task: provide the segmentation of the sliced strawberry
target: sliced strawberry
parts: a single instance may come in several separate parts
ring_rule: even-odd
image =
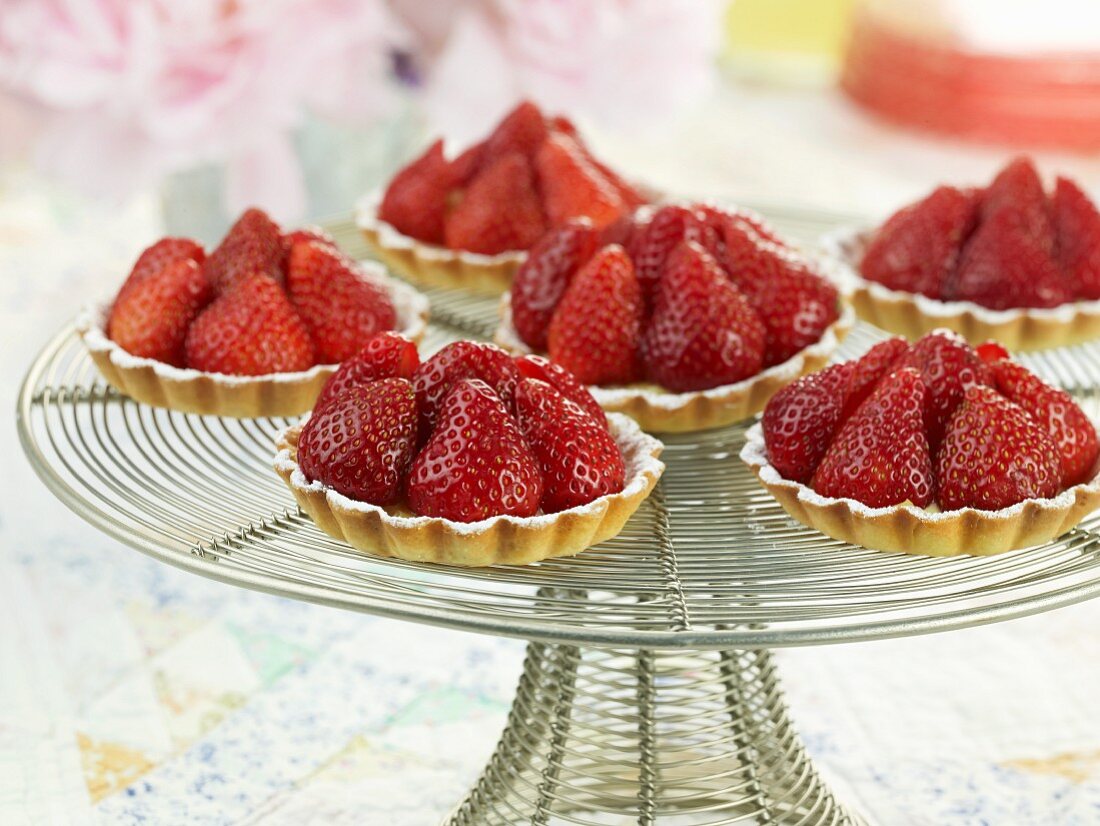
[[[931,458],[923,420],[926,390],[919,373],[912,368],[903,368],[885,378],[840,429],[813,475],[812,488],[823,496],[854,499],[870,507],[887,507],[908,501],[922,508],[932,503],[935,492]]]
[[[219,295],[231,289],[238,281],[258,273],[266,274],[280,284],[283,280],[282,263],[284,256],[284,249],[281,229],[262,209],[250,208],[243,213],[218,246],[209,254],[203,265],[205,275]]]
[[[315,346],[315,355],[319,363],[334,364],[355,355],[367,339],[379,332],[394,328],[396,321],[396,311],[385,288],[369,279],[354,262],[331,248],[317,242],[295,244],[289,259],[287,274],[287,294],[309,330]]]
[[[552,315],[577,269],[593,255],[599,242],[599,233],[588,219],[580,218],[569,221],[547,232],[531,249],[515,275],[511,290],[511,308],[513,324],[521,339],[530,347],[537,350],[545,350],[547,343],[547,332]]]
[[[990,387],[971,385],[947,425],[936,462],[940,508],[950,510],[971,507],[984,510],[999,510],[1031,498],[1050,498],[1058,492],[1062,472],[1056,447],[1049,434],[1020,407],[1002,396]]]
[[[458,203],[447,217],[444,230],[446,245],[450,248],[491,255],[507,251],[528,249],[545,231],[545,221],[535,188],[530,164],[526,157],[513,151],[488,164],[473,180]]]
[[[298,446],[298,461],[303,474],[309,479],[319,482],[352,499],[377,505],[391,504],[400,498],[406,473],[413,459],[417,442],[417,419],[415,395],[409,381],[402,378],[386,378],[369,383],[349,386],[327,406],[317,408],[301,430]]]
[[[1057,448],[1061,464],[1061,487],[1070,487],[1093,477],[1099,448],[1095,427],[1068,393],[1047,384],[1018,363],[1003,358],[991,365],[997,388],[1006,398],[1018,405],[1049,434]]]
[[[277,282],[268,275],[257,273],[240,280],[208,306],[193,322],[186,337],[185,348],[187,366],[201,371],[237,375],[262,375],[306,370],[314,364],[313,346],[307,328]]]
[[[855,368],[855,362],[846,362],[803,377],[778,391],[767,404],[762,419],[763,432],[770,462],[784,478],[805,484],[809,482],[841,423],[846,392]]]
[[[107,335],[129,353],[180,367],[185,365],[184,344],[189,326],[212,297],[212,289],[196,260],[182,257],[151,273],[143,273],[136,283],[128,282],[112,307],[107,326]]]
[[[457,183],[451,164],[444,157],[442,140],[437,140],[419,157],[405,167],[394,176],[387,188],[379,208],[379,217],[404,235],[432,244],[442,244],[444,240],[444,225],[450,191]]]
[[[1046,244],[1028,234],[1021,228],[1020,218],[1007,207],[985,220],[975,231],[964,249],[957,272],[947,285],[944,297],[948,300],[971,301],[992,309],[1055,307],[1073,299],[1071,287],[1060,271]]]
[[[664,271],[670,255],[683,241],[692,241],[709,250],[714,248],[716,240],[715,230],[708,229],[691,206],[673,204],[660,207],[649,220],[637,226],[631,238],[628,250],[635,267],[637,277],[648,307],[652,307],[659,281]]]
[[[513,410],[514,390],[520,376],[516,365],[507,353],[495,345],[469,341],[459,341],[445,346],[424,362],[415,370],[413,381],[420,413],[420,434],[426,439],[434,424],[438,407],[453,385],[464,379],[475,378],[485,382],[503,402],[509,411]]]
[[[929,443],[934,455],[938,448],[946,423],[962,399],[966,388],[972,384],[993,385],[992,374],[962,337],[952,331],[938,330],[924,336],[912,345],[907,353],[896,363],[897,367],[913,367],[919,371],[927,389],[925,419]]]
[[[626,210],[626,206],[614,187],[588,162],[578,144],[567,136],[559,134],[550,137],[541,145],[535,157],[535,166],[546,215],[551,226],[559,225],[572,218],[588,217],[598,229],[615,222]]]
[[[1023,156],[1013,160],[1000,171],[986,190],[982,198],[980,220],[984,224],[995,217],[1008,216],[1022,234],[1036,243],[1044,253],[1051,254],[1054,249],[1054,241],[1049,204],[1036,168],[1030,158]]]
[[[358,353],[343,361],[338,370],[328,378],[314,406],[315,411],[334,398],[342,394],[351,386],[360,385],[387,378],[402,378],[411,380],[420,362],[416,344],[398,333],[386,331],[372,336]]]
[[[588,413],[605,428],[607,427],[606,415],[586,386],[579,382],[575,376],[563,367],[539,355],[527,355],[516,358],[516,366],[522,376],[545,382],[553,387],[566,398],[578,405]]]
[[[205,258],[205,251],[199,243],[189,238],[166,237],[161,239],[143,251],[135,263],[127,279],[117,294],[118,300],[131,288],[170,265],[182,260],[192,260],[201,265]]]
[[[1100,300],[1100,212],[1084,192],[1073,182],[1060,176],[1056,182],[1052,203],[1058,261],[1076,297],[1087,300]]]
[[[963,245],[975,226],[981,194],[978,190],[962,190],[948,186],[940,186],[925,198],[896,212],[877,230],[867,247],[860,265],[862,276],[892,289],[942,299],[947,279],[954,269]]]
[[[631,263],[622,247],[611,245],[600,250],[576,273],[553,315],[548,332],[548,351],[550,358],[574,374],[581,383],[593,385],[630,383],[639,377],[637,350],[643,319],[642,295]]]
[[[524,377],[516,388],[516,415],[521,430],[538,462],[543,479],[542,510],[549,514],[586,504],[599,497],[622,491],[625,480],[625,465],[621,451],[605,425],[593,419],[591,415],[545,382]]]
[[[408,502],[414,513],[462,522],[473,522],[500,515],[531,516],[537,512],[543,487],[538,463],[505,405],[488,384],[476,379],[463,379],[453,386],[442,401],[436,426],[427,442],[412,464],[408,480]]]
[[[497,159],[513,152],[517,152],[532,160],[539,148],[547,138],[549,134],[544,116],[540,110],[534,103],[525,100],[512,109],[500,122],[484,143],[482,157],[486,163],[491,163]]]
[[[714,259],[698,244],[688,241],[681,244],[669,258],[665,272],[659,283],[652,316],[642,339],[641,350],[648,378],[674,392],[700,390],[737,382],[759,372],[763,364],[766,331],[763,323],[746,298],[726,276]]]
[[[875,345],[853,363],[853,371],[846,391],[842,419],[846,419],[867,397],[880,380],[908,353],[910,346],[907,341],[899,337],[893,337]]]

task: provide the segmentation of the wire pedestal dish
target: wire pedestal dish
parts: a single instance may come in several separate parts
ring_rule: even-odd
[[[932,558],[872,551],[840,543],[792,521],[737,458],[748,424],[665,438],[665,477],[619,536],[574,558],[551,560],[531,566],[464,569],[369,557],[327,536],[302,514],[271,466],[275,434],[288,420],[203,417],[138,405],[104,384],[71,328],[60,331],[30,366],[17,406],[21,443],[38,474],[61,500],[95,527],[159,560],[226,583],[352,610],[529,640],[514,704],[496,751],[477,784],[449,817],[449,824],[595,824],[856,823],[817,776],[788,718],[769,648],[882,638],[958,628],[1044,611],[1100,595],[1100,514],[1048,545],[990,557]],[[1094,418],[1100,411],[1100,346],[1094,344],[1024,356],[1030,367],[1075,395]],[[423,346],[428,351],[454,338],[492,336],[496,302],[439,292],[433,298],[433,322]],[[777,225],[805,236],[836,226],[828,216],[774,214]],[[840,356],[855,356],[882,335],[862,326],[847,339]],[[350,221],[329,226],[348,251],[359,251]]]

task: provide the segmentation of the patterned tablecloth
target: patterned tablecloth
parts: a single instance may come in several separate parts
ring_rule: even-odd
[[[21,456],[10,419],[0,433],[0,606],[0,823],[407,824],[433,824],[460,798],[493,748],[519,671],[522,643],[394,622],[278,599],[209,582],[154,562],[94,532],[48,495]],[[875,824],[1094,824],[1100,816],[1100,601],[1014,622],[924,638],[779,652],[794,719],[823,774],[845,801]],[[962,152],[882,136],[838,109],[751,99],[739,101],[735,114],[754,119],[756,139],[735,128],[727,146],[693,123],[669,141],[700,135],[700,147],[677,173],[664,152],[653,177],[688,190],[760,194],[870,213],[913,193],[942,167],[948,177],[984,175],[999,159],[995,152]],[[136,251],[159,231],[152,198],[109,212],[72,202],[24,173],[10,172],[0,182],[0,409],[12,411],[18,382],[35,349],[84,301],[107,292]],[[776,123],[787,129],[777,141],[798,163],[770,166],[775,179],[766,180],[756,160]],[[843,158],[821,147],[840,138],[870,147],[856,174],[841,173]],[[1096,186],[1095,161],[1072,168]],[[816,158],[821,181],[809,173]]]

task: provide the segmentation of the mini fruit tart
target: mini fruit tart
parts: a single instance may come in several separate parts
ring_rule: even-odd
[[[961,189],[943,185],[922,200],[901,209],[875,231],[842,231],[823,240],[828,252],[842,263],[846,290],[860,317],[883,329],[915,339],[935,328],[952,328],[973,344],[992,338],[1013,350],[1033,350],[1069,345],[1100,337],[1100,212],[1075,183],[1060,176],[1049,198],[1031,160],[1022,157],[1009,163],[985,189]]]
[[[193,413],[245,417],[297,415],[310,408],[328,377],[371,336],[380,331],[395,329],[419,341],[428,317],[428,300],[406,284],[388,277],[378,264],[361,265],[344,256],[330,237],[318,229],[301,229],[285,233],[261,210],[247,210],[211,254],[191,239],[165,238],[143,251],[112,303],[83,311],[76,326],[98,370],[109,383],[138,402]]]
[[[647,200],[646,196],[592,156],[570,121],[562,117],[546,118],[534,103],[522,102],[488,136],[453,159],[445,158],[442,140],[434,142],[425,153],[396,174],[384,191],[365,196],[357,211],[357,223],[377,257],[401,276],[421,285],[499,294],[507,289],[526,252],[547,228],[555,227],[572,218],[585,216],[598,226],[608,226]]]
[[[1048,542],[1071,529],[1100,505],[1097,429],[1068,393],[1048,385],[1010,357],[1002,346],[988,341],[975,351],[958,334],[945,330],[932,332],[911,345],[898,337],[878,344],[858,360],[839,364],[805,377],[776,394],[749,433],[741,458],[793,518],[834,538],[875,549],[932,555],[993,554]]]
[[[803,374],[823,367],[855,321],[853,313],[841,303],[836,287],[819,273],[813,263],[786,245],[757,215],[700,204],[671,204],[638,212],[633,219],[602,230],[580,218],[548,232],[531,251],[502,302],[496,341],[514,352],[543,352],[587,384],[605,410],[629,414],[650,432],[676,432],[700,430],[729,424],[758,413],[776,391]]]
[[[393,334],[382,334],[333,374],[310,416],[278,435],[274,466],[302,508],[322,530],[360,550],[382,556],[463,566],[530,563],[555,556],[570,556],[616,535],[656,484],[664,468],[658,457],[663,446],[624,415],[606,416],[582,386],[565,371],[537,357],[514,359],[495,345],[463,341],[447,345],[421,365],[414,344]]]

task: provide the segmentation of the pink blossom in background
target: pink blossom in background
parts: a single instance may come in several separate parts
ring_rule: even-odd
[[[722,4],[711,0],[471,0],[443,4],[453,11],[452,25],[442,41],[438,29],[425,26],[431,1],[395,0],[395,7],[420,32],[426,32],[427,66],[423,105],[433,129],[462,143],[472,139],[520,98],[529,97],[551,111],[561,111],[614,131],[657,130],[705,96],[714,79],[720,40]]]

